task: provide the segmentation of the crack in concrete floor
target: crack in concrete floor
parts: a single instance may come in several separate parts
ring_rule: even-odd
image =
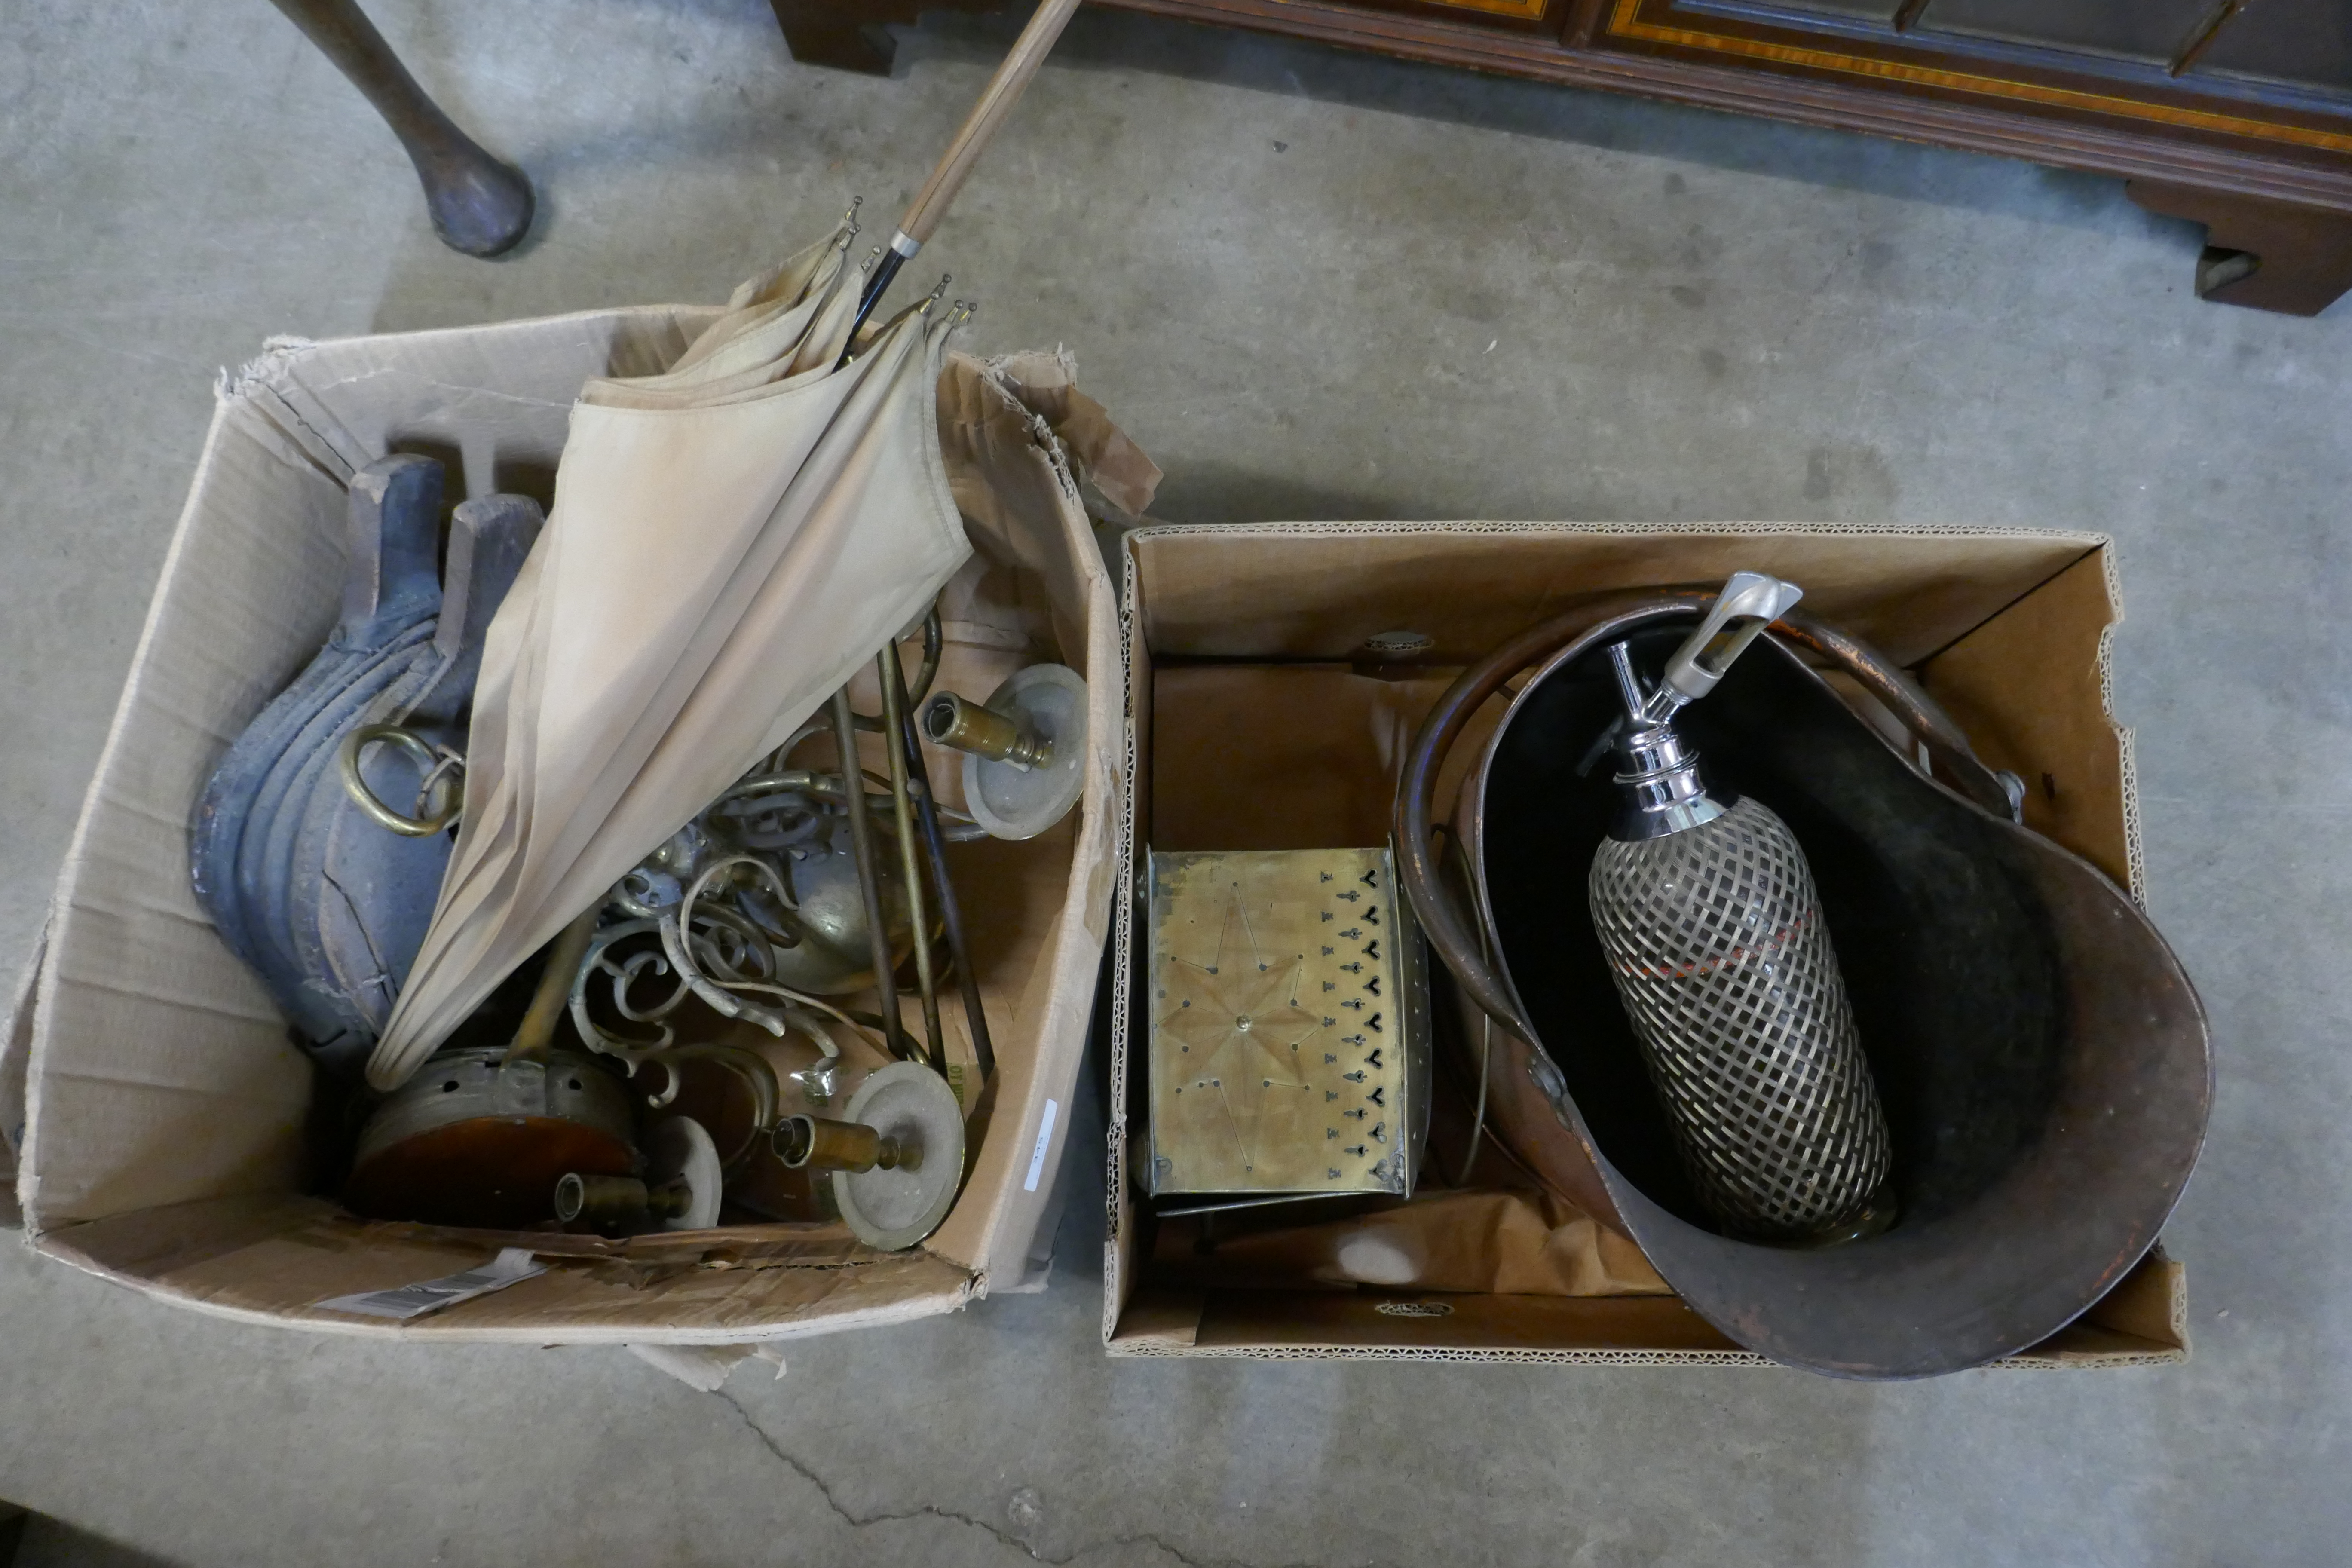
[[[1046,1556],[1018,1536],[978,1516],[931,1504],[907,1510],[860,1515],[841,1503],[828,1482],[814,1468],[784,1448],[733,1395],[722,1388],[715,1392],[775,1459],[814,1488],[829,1510],[853,1529],[932,1517],[983,1531],[1001,1544],[1016,1549],[1034,1561],[1063,1566],[1101,1552],[1142,1545],[1163,1553],[1187,1568],[1321,1568],[1314,1563],[1254,1564],[1239,1559],[1194,1557],[1155,1533],[1123,1535],[1093,1542],[1060,1556]]]

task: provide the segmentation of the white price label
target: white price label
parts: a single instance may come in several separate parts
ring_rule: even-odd
[[[536,1260],[528,1249],[512,1247],[502,1250],[492,1261],[456,1274],[397,1288],[334,1298],[314,1303],[320,1309],[364,1316],[400,1320],[413,1319],[501,1289],[546,1272],[548,1266]]]
[[[1044,1169],[1046,1156],[1055,1124],[1058,1107],[1055,1100],[1049,1099],[1045,1105],[1038,1132],[1024,1185],[1024,1192],[1036,1192]]]

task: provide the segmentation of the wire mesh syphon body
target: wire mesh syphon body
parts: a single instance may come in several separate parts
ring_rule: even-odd
[[[1661,686],[1645,691],[1623,642],[1609,649],[1628,713],[1615,732],[1624,806],[1595,857],[1588,887],[1594,923],[1697,1197],[1730,1232],[1759,1241],[1818,1245],[1874,1233],[1893,1220],[1887,1131],[1805,857],[1785,823],[1759,801],[1710,795],[1672,724],[1673,714],[1708,690],[1759,632],[1795,603],[1801,591],[1766,576],[1740,573],[1726,586],[1700,626],[1668,662]]]

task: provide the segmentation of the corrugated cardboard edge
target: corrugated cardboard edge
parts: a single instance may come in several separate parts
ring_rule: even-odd
[[[222,404],[244,404],[282,433],[310,461],[341,482],[374,458],[369,445],[342,426],[324,401],[323,388],[312,383],[308,372],[330,364],[342,350],[396,337],[411,353],[428,357],[443,345],[483,346],[503,336],[544,338],[570,325],[585,329],[619,324],[649,327],[667,322],[676,338],[672,348],[680,350],[695,331],[724,312],[722,306],[669,304],[589,309],[548,316],[391,334],[360,334],[320,341],[289,334],[266,338],[261,354],[217,378],[216,395]],[[604,374],[643,374],[658,366],[629,361],[607,365]],[[379,365],[363,373],[369,375],[386,374]],[[493,394],[499,400],[523,400]]]
[[[47,1021],[55,1006],[58,975],[49,957],[69,939],[75,919],[71,895],[89,856],[90,837],[106,782],[119,765],[130,726],[137,713],[152,648],[167,612],[165,587],[179,575],[207,479],[215,465],[220,432],[244,401],[222,386],[129,665],[129,672],[53,889],[33,991],[28,1045],[25,1054],[24,1139],[18,1152],[16,1194],[27,1244],[41,1252],[40,1136],[43,1067],[48,1046]]]
[[[2079,545],[2084,552],[2109,544],[2109,536],[2097,531],[2035,529],[1999,525],[1782,521],[1664,521],[1654,522],[1549,521],[1517,520],[1391,520],[1356,521],[1306,521],[1239,523],[1183,523],[1151,521],[1124,531],[1123,539],[1213,535],[1238,538],[1314,536],[1444,534],[1465,536],[1602,537],[1684,536],[1762,537],[1783,536],[1843,536],[1931,539],[1960,538]]]
[[[1185,1358],[1265,1361],[1356,1361],[1521,1363],[1624,1367],[1751,1367],[1797,1371],[1750,1352],[1665,1351],[1412,1348],[1314,1346],[1233,1346],[1200,1347],[1149,1342],[1108,1344],[1107,1352],[1118,1357],[1171,1359]],[[2077,1372],[2177,1364],[2188,1361],[2187,1349],[2133,1352],[2103,1351],[2092,1355],[2028,1351],[1969,1371]]]
[[[1185,1358],[1263,1361],[1366,1361],[1433,1363],[1498,1363],[1616,1367],[1698,1366],[1779,1367],[1768,1358],[1745,1351],[1655,1351],[1499,1348],[1492,1349],[1312,1346],[1229,1346],[1202,1347],[1164,1343],[1120,1342],[1107,1346],[1108,1354],[1124,1357],[1171,1359]]]
[[[878,1255],[839,1237],[800,1244],[783,1237],[782,1254],[710,1233],[662,1235],[618,1242],[572,1236],[474,1232],[355,1219],[321,1199],[282,1194],[192,1201],[55,1229],[43,1238],[46,1255],[157,1300],[227,1321],[356,1337],[548,1344],[742,1344],[951,1313],[971,1300],[974,1280],[967,1268],[920,1249]],[[541,1276],[406,1322],[327,1312],[316,1304],[333,1297],[429,1280],[486,1262],[506,1246],[522,1247],[551,1267]],[[789,1305],[751,1289],[769,1268],[786,1268],[801,1289]],[[644,1302],[675,1291],[674,1321],[647,1321]],[[791,1260],[803,1251],[826,1258],[810,1267]]]
[[[1139,889],[1137,801],[1140,764],[1136,701],[1131,700],[1122,745],[1127,790],[1120,802],[1117,861],[1124,892],[1114,923],[1101,1334],[1107,1354],[1122,1357],[1327,1361],[1484,1362],[1612,1366],[1778,1366],[1768,1358],[1745,1351],[1320,1346],[1198,1346],[1183,1328],[1173,1323],[1118,1339],[1117,1330],[1133,1288],[1125,1251],[1134,1205],[1125,1178],[1131,987]],[[1145,538],[1210,534],[1234,538],[1302,536],[1439,534],[1475,536],[1781,535],[1851,535],[1886,538],[1979,538],[2074,544],[2102,557],[2111,616],[2098,641],[2097,666],[2101,702],[2119,744],[2123,808],[2132,895],[2144,904],[2144,874],[2132,733],[2114,717],[2112,649],[2124,610],[2116,548],[2107,533],[1992,526],[1769,522],[1576,523],[1423,521],[1376,522],[1283,522],[1244,524],[1150,524],[1118,535],[1123,566],[1118,606],[1121,677],[1133,692],[1139,610],[1137,542]],[[1990,1364],[1997,1369],[2063,1370],[2172,1364],[2188,1360],[2185,1299],[2178,1264],[2163,1257],[2160,1241],[2149,1258],[2169,1272],[2172,1346],[2080,1355],[2043,1345]]]
[[[229,1322],[350,1338],[539,1345],[730,1345],[772,1342],[916,1321],[961,1310],[974,1296],[973,1282],[967,1279],[961,1289],[911,1298],[887,1306],[858,1310],[803,1322],[650,1329],[645,1325],[485,1326],[467,1322],[462,1305],[444,1315],[403,1321],[321,1314],[292,1319],[280,1312],[236,1307],[173,1289],[104,1264],[64,1242],[71,1228],[52,1234],[44,1255],[168,1306]]]
[[[1051,1179],[1058,1173],[1073,1121],[1070,1103],[1084,1058],[1118,873],[1117,809],[1125,794],[1120,769],[1105,763],[1110,748],[1094,747],[1081,800],[1079,826],[1063,908],[1079,918],[1062,921],[1052,967],[1055,979],[1039,1037],[1059,1052],[1034,1062],[1017,1122],[994,1130],[974,1162],[968,1184],[1002,1171],[1005,1200],[961,1255],[952,1249],[960,1239],[953,1215],[928,1250],[973,1269],[973,1298],[987,1296],[995,1281],[1015,1289],[1032,1273],[1031,1256],[1045,1215],[1055,1207]],[[1124,710],[1118,678],[1117,607],[1068,455],[1044,416],[1023,402],[1021,383],[1007,372],[1020,356],[1002,356],[982,364],[985,381],[1025,416],[1035,458],[1048,471],[1063,537],[1084,593],[1088,720],[1094,732],[1115,727]],[[1036,1148],[1049,1100],[1058,1111],[1043,1150]],[[1034,1160],[1042,1171],[1037,1190],[1027,1189],[1023,1179]],[[1066,354],[1053,361],[1067,369]]]
[[[1397,1346],[1317,1341],[1310,1337],[1277,1343],[1228,1338],[1205,1345],[1198,1339],[1207,1320],[1208,1294],[1198,1290],[1162,1290],[1137,1295],[1124,1317],[1124,1333],[1107,1349],[1117,1356],[1294,1360],[1389,1360],[1630,1366],[1780,1366],[1780,1363],[1733,1346],[1644,1347],[1622,1343],[1538,1347],[1462,1345]],[[2076,1371],[2178,1364],[2189,1359],[2183,1268],[2158,1246],[2083,1318],[2035,1346],[1971,1370]],[[1556,1297],[1528,1300],[1549,1308],[1562,1304]],[[1447,1300],[1444,1293],[1429,1293],[1427,1300]]]
[[[1109,1068],[1105,1090],[1105,1159],[1106,1205],[1102,1267],[1101,1340],[1111,1354],[1131,1353],[1114,1346],[1114,1335],[1132,1288],[1126,1252],[1132,1240],[1132,1199],[1126,1176],[1128,1128],[1128,1072],[1131,1029],[1136,903],[1141,893],[1137,815],[1140,784],[1139,741],[1137,560],[1129,542],[1137,530],[1118,536],[1121,567],[1118,628],[1123,721],[1119,744],[1125,786],[1118,803],[1113,863],[1118,889],[1113,921],[1110,994],[1103,1004],[1110,1009]]]
[[[2096,659],[2102,705],[2116,736],[2120,754],[2120,782],[2129,880],[2127,891],[2144,910],[2149,905],[2134,733],[2116,718],[2114,696],[2114,650],[2117,633],[2127,615],[2121,582],[2120,545],[2108,535],[2098,535],[2111,616],[2100,637]]]

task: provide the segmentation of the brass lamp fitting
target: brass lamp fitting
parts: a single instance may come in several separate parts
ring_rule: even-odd
[[[966,700],[950,691],[934,695],[923,708],[922,726],[925,736],[933,743],[1026,769],[1046,765],[1053,758],[1051,740],[1031,738],[1006,716]]]
[[[561,1177],[555,1189],[554,1208],[558,1219],[566,1224],[583,1221],[595,1227],[641,1226],[648,1220],[670,1219],[685,1213],[692,1196],[683,1185],[673,1184],[652,1189],[636,1178],[572,1173]]]
[[[864,1123],[799,1115],[783,1118],[773,1133],[772,1148],[786,1168],[862,1173],[875,1168],[917,1170],[920,1167],[920,1148],[887,1135]]]

